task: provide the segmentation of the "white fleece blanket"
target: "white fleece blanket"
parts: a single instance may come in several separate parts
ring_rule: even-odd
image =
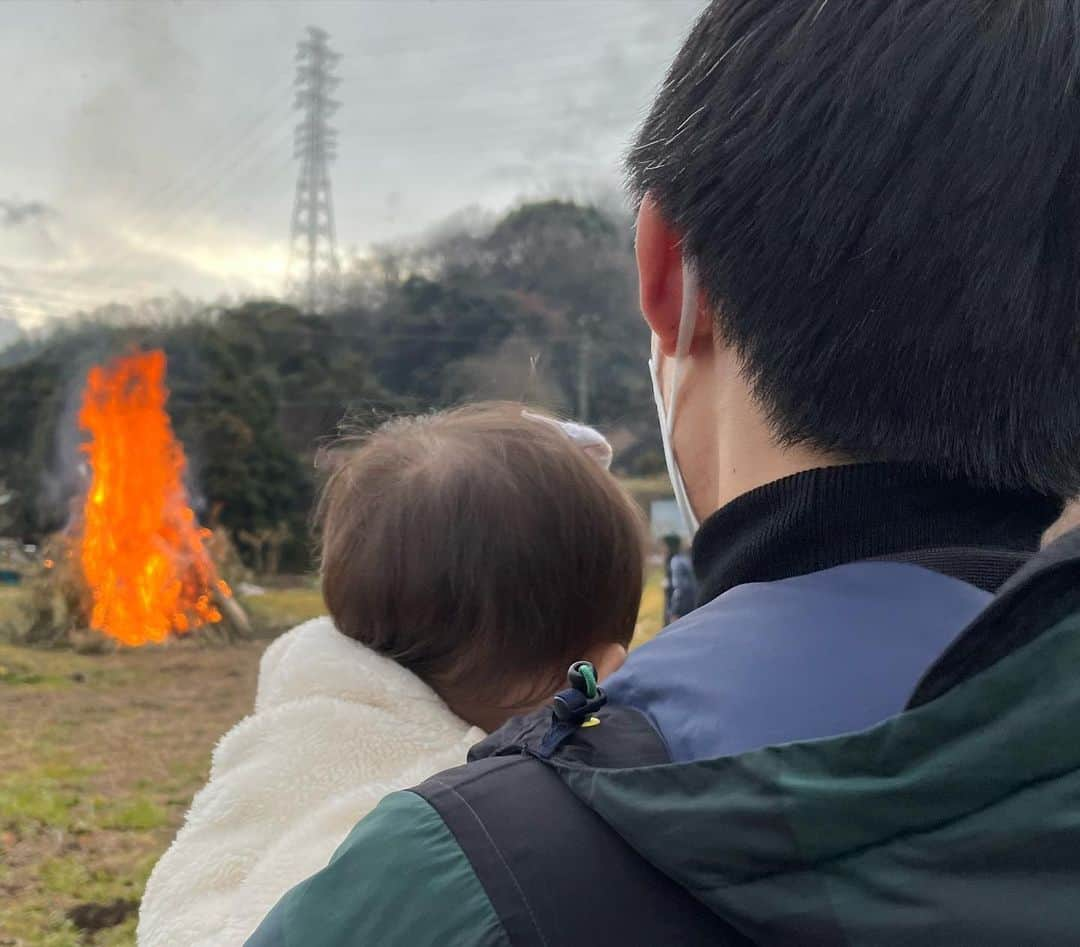
[[[140,908],[137,943],[142,947],[231,947],[242,944],[286,890],[320,870],[356,823],[388,793],[419,783],[434,773],[464,763],[468,748],[484,735],[461,720],[415,675],[338,632],[328,617],[304,623],[275,641],[262,656],[254,713],[231,729],[215,747],[209,783],[195,796],[183,827],[150,876]]]

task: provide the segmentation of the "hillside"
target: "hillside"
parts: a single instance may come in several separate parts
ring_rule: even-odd
[[[134,347],[160,347],[168,354],[169,414],[189,457],[189,488],[201,518],[220,522],[236,537],[285,533],[281,567],[296,570],[308,565],[307,517],[315,484],[316,452],[347,418],[348,427],[364,429],[396,412],[425,410],[483,397],[522,400],[574,415],[583,398],[589,420],[608,431],[617,443],[619,468],[625,473],[652,473],[659,463],[645,361],[648,335],[637,313],[630,228],[595,208],[563,202],[523,205],[482,232],[444,229],[436,239],[354,260],[345,275],[340,307],[328,315],[310,315],[277,301],[257,302],[180,319],[130,324],[83,318],[44,339],[22,340],[3,354],[0,378],[0,492],[9,498],[0,508],[0,534],[35,541],[64,525],[82,476],[75,418],[83,379],[89,366]]]

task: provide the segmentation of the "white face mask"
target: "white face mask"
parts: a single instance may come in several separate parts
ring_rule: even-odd
[[[649,363],[655,401],[659,419],[665,460],[675,499],[686,528],[691,536],[698,530],[699,523],[690,504],[684,481],[672,445],[675,408],[682,372],[689,354],[697,317],[697,278],[691,262],[683,261],[683,274],[682,307],[673,364],[669,367],[667,398],[664,398],[659,375],[659,338],[654,334],[652,338],[652,356]]]

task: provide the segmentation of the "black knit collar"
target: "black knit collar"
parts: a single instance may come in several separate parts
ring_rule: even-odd
[[[881,463],[813,469],[771,483],[736,498],[707,519],[694,539],[693,558],[700,585],[699,601],[706,602],[739,584],[784,579],[864,559],[899,558],[918,550],[967,549],[1002,551],[1001,564],[982,564],[982,571],[993,573],[989,584],[995,588],[1037,547],[1042,534],[1062,512],[1062,500],[1028,491],[1003,491],[975,487],[964,481],[933,476],[912,465]]]

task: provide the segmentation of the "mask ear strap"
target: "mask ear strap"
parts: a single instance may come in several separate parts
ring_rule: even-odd
[[[670,415],[674,410],[673,397],[678,388],[684,362],[690,351],[697,319],[698,284],[696,270],[692,262],[684,258],[682,273],[682,298],[680,318],[677,336],[674,363],[669,374],[667,398],[667,411]]]
[[[698,285],[696,269],[692,261],[684,260],[682,276],[682,302],[679,329],[677,339],[676,357],[684,357],[689,354],[697,319]]]

